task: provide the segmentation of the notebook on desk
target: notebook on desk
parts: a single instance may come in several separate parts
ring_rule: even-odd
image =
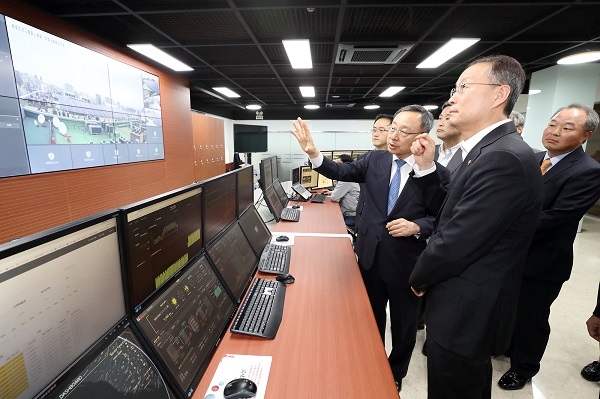
[[[299,183],[296,183],[292,185],[292,189],[299,195],[302,200],[307,201],[311,198],[312,194],[303,186]]]

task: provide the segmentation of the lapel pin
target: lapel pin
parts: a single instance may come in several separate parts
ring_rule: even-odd
[[[468,165],[469,166],[471,164],[472,160],[468,160],[467,166]]]

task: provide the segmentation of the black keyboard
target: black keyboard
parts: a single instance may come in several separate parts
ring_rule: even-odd
[[[256,278],[251,285],[249,292],[241,306],[236,318],[230,329],[232,333],[237,333],[272,339],[274,338],[278,330],[282,318],[286,287],[285,284],[278,281]]]
[[[266,273],[279,274],[288,273],[290,264],[291,248],[287,246],[272,244],[267,244],[263,250],[260,258],[258,267],[259,271]]]
[[[325,203],[327,198],[327,195],[323,194],[315,194],[310,201],[311,202],[321,203]]]
[[[300,215],[300,210],[298,209],[288,208],[284,208],[281,213],[280,217],[282,220],[291,221],[299,221]]]

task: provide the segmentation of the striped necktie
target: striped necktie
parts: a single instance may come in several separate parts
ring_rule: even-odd
[[[402,165],[406,163],[404,160],[400,159],[395,160],[397,166],[396,171],[390,183],[388,197],[388,201],[387,212],[389,216],[396,202],[399,195],[399,192],[401,180],[401,173],[400,168],[401,170]]]
[[[541,170],[542,175],[544,175],[550,167],[552,164],[551,160],[548,158],[543,161],[540,168]]]

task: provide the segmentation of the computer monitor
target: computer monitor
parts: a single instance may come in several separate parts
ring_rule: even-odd
[[[332,160],[334,160],[338,159],[340,155],[347,154],[345,155],[351,156],[352,151],[350,150],[336,150],[338,151],[333,151],[332,156]]]
[[[194,184],[168,193],[129,205],[121,209],[121,228],[125,266],[127,277],[129,308],[133,310],[167,281],[191,259],[201,252],[203,246],[202,233],[202,187]]]
[[[92,216],[0,246],[0,379],[1,383],[0,396],[18,399],[29,399],[56,382],[74,362],[126,316],[117,225],[117,211]]]
[[[40,394],[37,398],[52,399],[73,399],[106,398],[119,399],[138,398],[172,399],[177,398],[163,377],[156,365],[142,348],[143,346],[128,322],[124,322],[99,342],[98,349],[92,350],[84,356],[61,378]]]
[[[216,273],[210,265],[205,255],[201,254],[197,259],[192,261],[176,279],[141,306],[141,311],[135,318],[134,323],[140,330],[150,348],[161,364],[179,392],[184,397],[191,397],[211,358],[213,353],[235,310],[235,305]]]
[[[203,191],[203,208],[204,234],[204,242],[208,243],[229,225],[237,219],[237,185],[235,173],[227,173],[206,181],[202,183]]]
[[[222,234],[207,247],[207,252],[212,262],[220,274],[235,300],[239,302],[256,268],[258,259],[238,223],[234,223]]]
[[[252,165],[250,165],[237,170],[237,206],[238,218],[254,201],[254,180],[253,169]]]
[[[278,179],[278,171],[277,156],[272,156],[271,159],[271,163],[272,179],[273,181],[277,179]]]
[[[261,160],[259,167],[260,178],[259,180],[260,186],[263,191],[272,185],[273,181],[272,162],[270,158],[265,158]]]
[[[267,227],[263,220],[254,206],[250,206],[241,216],[238,222],[256,255],[260,257],[264,248],[271,241],[271,233]]]
[[[275,179],[273,183],[273,187],[275,190],[283,208],[287,207],[288,201],[289,199],[285,191],[285,190],[278,179]]]
[[[317,184],[314,188],[319,189],[325,188],[330,189],[332,189],[334,185],[333,180],[319,173],[318,175]]]
[[[308,188],[315,187],[318,183],[318,172],[314,171],[310,166],[302,166],[300,170],[300,183],[303,187]]]
[[[275,190],[273,186],[269,186],[271,187],[267,188],[264,194],[264,199],[270,212],[272,213],[276,221],[280,221],[281,214],[283,207]]]

